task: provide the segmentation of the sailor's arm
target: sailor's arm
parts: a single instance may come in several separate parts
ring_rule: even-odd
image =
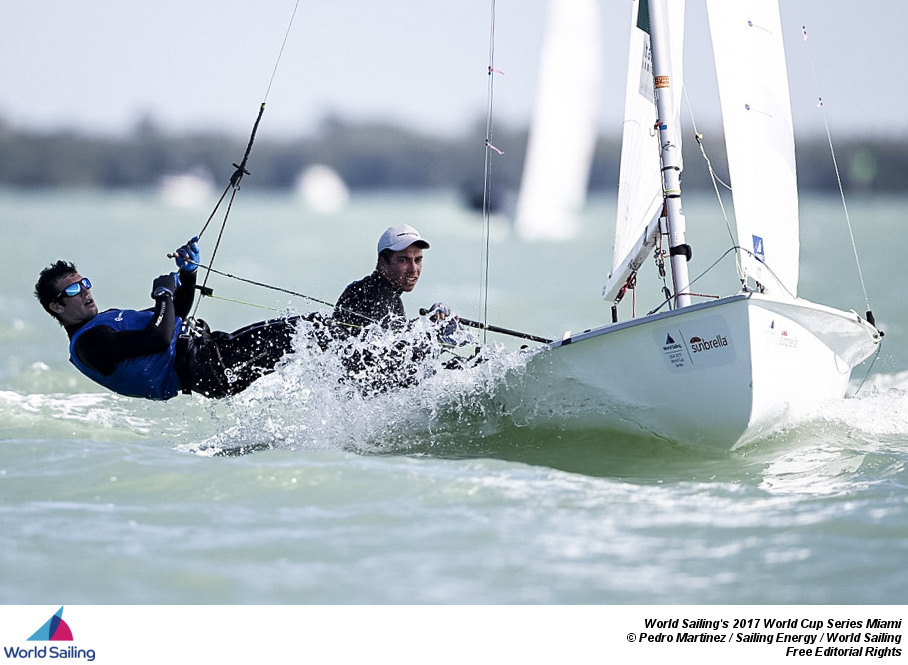
[[[155,279],[152,296],[156,300],[152,318],[145,328],[138,330],[116,331],[108,326],[100,325],[82,334],[76,342],[74,352],[82,362],[105,375],[110,375],[115,371],[118,363],[127,359],[163,352],[169,348],[175,329],[176,315],[173,299],[177,281],[172,273]]]

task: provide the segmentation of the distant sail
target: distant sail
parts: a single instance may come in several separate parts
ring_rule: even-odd
[[[597,136],[597,116],[599,106],[602,50],[601,23],[598,0],[550,0],[540,64],[540,74],[527,152],[516,209],[515,228],[521,237],[527,239],[561,239],[573,237],[577,230],[577,217],[584,207]]]

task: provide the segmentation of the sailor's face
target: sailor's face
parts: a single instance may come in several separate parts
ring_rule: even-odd
[[[62,323],[66,326],[85,323],[94,318],[99,313],[90,289],[82,287],[77,295],[73,296],[62,295],[50,304],[51,309],[57,313]],[[58,279],[55,285],[55,290],[62,293],[65,288],[82,280],[82,275],[75,273]]]
[[[423,249],[414,244],[400,251],[394,253],[389,260],[379,259],[378,264],[378,270],[394,287],[403,292],[409,292],[413,290],[421,274],[423,258]]]

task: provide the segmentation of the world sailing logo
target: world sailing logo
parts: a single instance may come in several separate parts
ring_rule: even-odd
[[[697,321],[690,326],[695,330],[674,329],[670,330],[664,329],[655,333],[655,340],[661,350],[662,355],[673,371],[689,371],[721,366],[733,362],[736,356],[734,341],[728,322],[721,317],[711,316]]]
[[[63,605],[51,618],[28,639],[28,641],[73,641],[73,636],[70,628],[66,622],[62,619]]]
[[[35,646],[27,648],[3,646],[3,651],[7,659],[15,659],[42,660],[47,658],[54,659],[76,659],[83,658],[91,663],[95,660],[96,654],[94,649],[83,649],[71,644],[67,646]],[[28,642],[72,642],[74,638],[70,626],[62,619],[63,605],[59,610],[28,638]]]
[[[765,262],[764,245],[763,238],[756,235],[752,235],[754,255],[760,262]]]

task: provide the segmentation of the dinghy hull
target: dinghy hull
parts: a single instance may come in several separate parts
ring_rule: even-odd
[[[570,335],[537,351],[527,364],[528,380],[521,403],[509,405],[533,423],[550,419],[568,427],[596,427],[628,432],[652,434],[683,445],[729,450],[767,435],[784,423],[789,405],[838,399],[845,395],[853,368],[873,353],[879,341],[879,332],[853,312],[846,312],[801,300],[784,300],[753,293],[743,294]]]

